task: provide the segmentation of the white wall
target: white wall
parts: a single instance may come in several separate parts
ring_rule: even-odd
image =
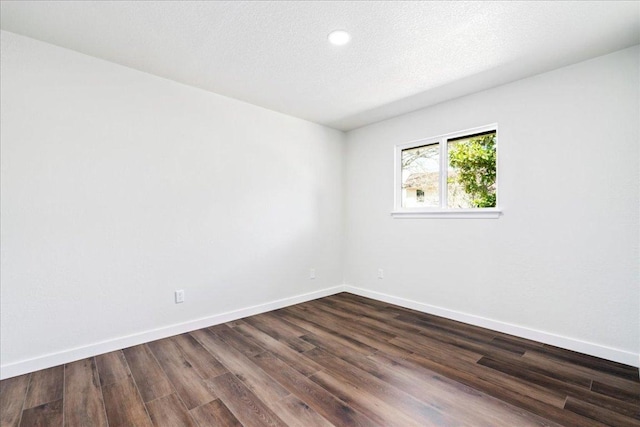
[[[627,363],[638,363],[640,329],[639,252],[639,166],[638,47],[445,103],[348,133],[345,153],[343,133],[16,35],[1,32],[1,179],[0,376],[9,376],[166,335],[332,292],[345,280],[349,290],[562,345]],[[499,122],[500,202],[505,215],[497,220],[400,220],[389,217],[393,204],[393,148],[395,144],[494,122]],[[173,304],[173,290],[186,289],[186,303]],[[385,268],[385,279],[376,279],[378,268]],[[307,278],[311,267],[316,268],[316,280]]]
[[[639,51],[636,47],[451,101],[353,131],[347,134],[345,282],[349,285],[366,290],[362,293],[591,353],[636,365],[640,348],[639,213]],[[499,126],[499,203],[505,214],[497,220],[393,219],[393,145],[496,122]],[[377,268],[384,268],[385,279],[377,279]]]
[[[1,32],[1,48],[1,199],[1,354],[4,377],[116,346],[130,344],[221,318],[220,313],[271,303],[342,284],[343,167],[344,133],[9,33]],[[186,302],[177,306],[172,299],[174,289],[185,289]],[[309,280],[309,268],[316,268],[316,280]]]

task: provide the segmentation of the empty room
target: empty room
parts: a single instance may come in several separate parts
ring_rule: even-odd
[[[640,1],[505,2],[355,1],[2,1],[0,44],[1,245],[0,308],[0,426],[301,426],[640,426]]]

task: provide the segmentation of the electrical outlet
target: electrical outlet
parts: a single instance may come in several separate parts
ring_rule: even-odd
[[[175,302],[176,304],[185,302],[184,301],[185,296],[184,294],[184,290],[176,290],[175,293]]]
[[[383,279],[384,277],[384,270],[381,268],[379,268],[378,271],[378,279]]]
[[[316,275],[315,268],[311,268],[309,271],[309,278],[312,280],[316,278]]]

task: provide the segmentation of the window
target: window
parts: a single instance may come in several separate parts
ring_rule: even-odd
[[[430,138],[396,146],[395,209],[392,214],[396,217],[444,217],[497,218],[500,214],[497,204],[497,124]]]

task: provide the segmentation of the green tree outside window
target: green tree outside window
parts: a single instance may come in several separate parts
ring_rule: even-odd
[[[449,148],[449,165],[457,171],[456,175],[448,178],[449,183],[458,183],[469,196],[474,207],[479,208],[496,207],[496,134],[493,133],[470,138],[466,140],[458,141]]]

